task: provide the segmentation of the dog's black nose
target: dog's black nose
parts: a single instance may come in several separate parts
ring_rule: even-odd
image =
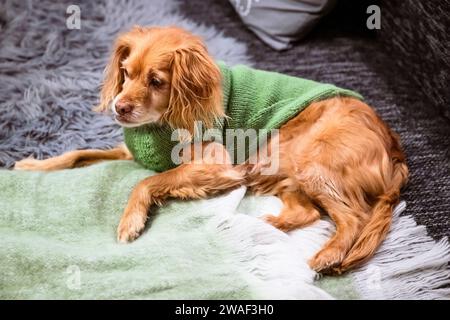
[[[115,108],[117,113],[122,116],[126,114],[131,112],[132,111],[134,107],[131,103],[127,102],[120,102],[120,101],[116,103]]]

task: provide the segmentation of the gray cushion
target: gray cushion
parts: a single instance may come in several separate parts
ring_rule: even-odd
[[[247,27],[251,30],[263,41],[271,47],[277,50],[282,50],[291,47],[292,42],[297,41],[304,37],[323,16],[331,10],[336,1],[334,0],[229,0]]]

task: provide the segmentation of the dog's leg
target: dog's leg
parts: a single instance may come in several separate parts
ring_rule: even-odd
[[[359,186],[355,185],[353,190],[350,186],[342,184],[343,178],[335,173],[320,165],[315,164],[309,165],[305,164],[301,172],[296,175],[299,187],[307,196],[323,208],[336,225],[336,232],[331,238],[315,256],[310,259],[309,264],[311,268],[318,272],[335,272],[334,268],[338,267],[344,259],[346,255],[355,242],[368,217],[367,210],[368,206],[359,202],[359,198],[354,196],[348,196],[348,194],[353,195],[359,190]]]
[[[118,227],[117,234],[118,241],[123,243],[131,241],[137,238],[144,228],[148,215],[149,209],[153,204],[160,205],[168,198],[191,199],[198,199],[230,190],[244,184],[245,178],[245,172],[232,166],[228,157],[223,161],[214,161],[210,155],[205,155],[201,161],[197,159],[190,163],[185,163],[173,169],[148,178],[142,181],[133,189],[127,205]],[[220,154],[222,150],[226,151],[221,144],[213,144],[212,153]]]
[[[321,200],[321,203],[336,225],[336,232],[334,235],[324,246],[309,262],[310,267],[318,272],[329,271],[333,271],[333,267],[339,266],[356,240],[361,229],[364,223],[359,212],[356,211],[343,202],[337,201],[328,196]]]
[[[33,158],[24,159],[15,163],[14,170],[21,170],[44,171],[49,171],[82,167],[86,166],[106,160],[132,160],[132,156],[124,144],[109,150],[100,150],[92,149],[71,151],[58,156],[43,160],[31,159]]]
[[[301,191],[286,191],[279,195],[284,205],[284,206],[279,216],[269,215],[265,216],[265,220],[277,228],[286,232],[309,225],[320,219],[320,213],[314,206],[309,198]]]

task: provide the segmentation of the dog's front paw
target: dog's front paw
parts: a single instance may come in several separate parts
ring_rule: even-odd
[[[14,170],[27,170],[25,171],[41,170],[42,168],[42,162],[43,161],[32,158],[27,158],[16,162],[15,161]]]
[[[117,230],[117,238],[118,242],[123,243],[131,242],[132,241],[139,237],[145,226],[146,219],[146,215],[138,213],[125,213],[122,217]]]

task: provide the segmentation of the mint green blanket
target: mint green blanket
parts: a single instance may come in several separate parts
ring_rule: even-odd
[[[0,170],[0,234],[1,238],[0,255],[0,298],[7,299],[25,298],[50,299],[56,298],[71,299],[114,299],[118,298],[183,299],[243,299],[268,297],[268,290],[263,288],[265,283],[246,271],[239,259],[239,253],[224,239],[231,236],[223,232],[212,220],[220,211],[224,216],[233,215],[241,196],[234,200],[233,195],[208,200],[179,202],[173,201],[153,213],[149,228],[137,241],[126,245],[116,243],[116,228],[132,187],[139,181],[153,173],[132,162],[118,161],[105,163],[86,168],[47,173]],[[312,290],[304,298],[328,298],[325,293],[308,285]]]
[[[246,196],[244,187],[219,197],[196,201],[170,201],[161,209],[153,209],[147,230],[133,243],[124,245],[116,243],[116,228],[132,188],[137,182],[153,173],[130,161],[113,161],[85,168],[46,173],[0,170],[0,299],[272,299],[307,299],[354,298],[390,299],[401,298],[440,298],[449,296],[449,290],[438,289],[448,278],[449,245],[446,240],[436,243],[426,235],[425,227],[417,226],[409,216],[399,217],[404,205],[397,207],[391,232],[383,245],[370,263],[344,277],[315,279],[316,275],[307,265],[307,261],[333,233],[334,225],[324,219],[312,226],[286,234],[265,223],[258,217],[263,214],[280,212],[281,204],[278,198]]]

